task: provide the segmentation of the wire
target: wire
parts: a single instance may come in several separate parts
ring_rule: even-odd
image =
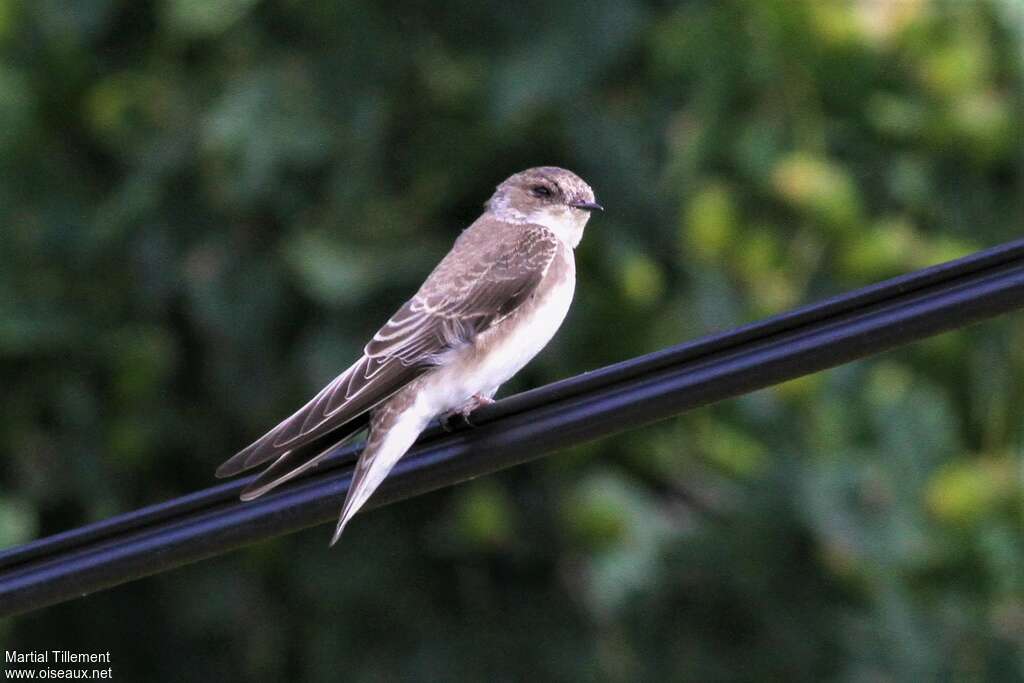
[[[697,407],[858,359],[1024,306],[1024,240],[1017,240],[970,256],[896,278],[746,326],[652,353],[507,398],[474,413],[475,428],[449,434],[432,427],[400,462],[369,503],[374,508],[535,459],[562,448],[648,424]],[[242,504],[236,497],[252,477],[236,480],[0,552],[0,617],[43,607],[219,554],[253,542],[333,520],[346,491],[358,446],[341,448],[311,474],[254,501]]]

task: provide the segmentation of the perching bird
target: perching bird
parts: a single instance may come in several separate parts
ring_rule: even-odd
[[[579,244],[591,211],[601,209],[589,185],[570,171],[555,167],[537,167],[515,174],[500,184],[485,206],[485,212],[459,236],[450,252],[434,269],[412,299],[405,303],[364,348],[363,356],[316,395],[309,403],[218,468],[217,477],[227,477],[271,461],[270,465],[240,496],[250,501],[316,465],[327,453],[362,430],[369,412],[369,437],[357,463],[331,544],[336,543],[348,521],[359,510],[434,417],[467,416],[474,408],[491,403],[494,393],[550,341],[568,312],[575,286],[574,248]]]

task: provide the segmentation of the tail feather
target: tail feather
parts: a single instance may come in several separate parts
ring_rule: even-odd
[[[305,446],[284,452],[251,483],[244,488],[240,495],[241,500],[248,501],[260,496],[316,466],[328,455],[338,447],[350,441],[365,428],[367,420],[357,419],[323,438]]]
[[[424,415],[415,409],[415,405],[408,405],[406,399],[400,398],[384,405],[373,417],[369,439],[355,467],[335,532],[330,543],[331,547],[337,542],[348,522],[364,505],[402,456],[406,453],[429,422],[430,416]]]

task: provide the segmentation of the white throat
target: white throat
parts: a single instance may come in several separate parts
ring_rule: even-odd
[[[554,206],[538,209],[525,213],[505,203],[495,205],[493,201],[488,208],[500,219],[504,221],[523,224],[527,223],[540,225],[548,229],[569,246],[574,249],[582,239],[584,228],[589,218],[589,213],[585,211],[571,208],[567,206]]]
[[[584,228],[589,218],[589,212],[564,206],[563,206],[540,209],[529,214],[530,222],[546,227],[564,242],[575,249],[582,239]]]

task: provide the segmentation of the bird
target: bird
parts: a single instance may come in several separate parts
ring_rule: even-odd
[[[243,501],[252,500],[316,466],[332,450],[369,427],[366,443],[357,461],[330,545],[336,544],[346,526],[433,419],[468,418],[474,409],[492,403],[499,387],[519,371],[551,340],[568,313],[575,289],[575,252],[592,212],[603,209],[590,186],[576,174],[560,167],[542,166],[521,171],[501,182],[484,206],[483,214],[459,235],[450,251],[435,267],[412,298],[405,302],[366,344],[361,357],[288,418],[219,466],[216,477],[228,477],[270,463],[239,495]]]

